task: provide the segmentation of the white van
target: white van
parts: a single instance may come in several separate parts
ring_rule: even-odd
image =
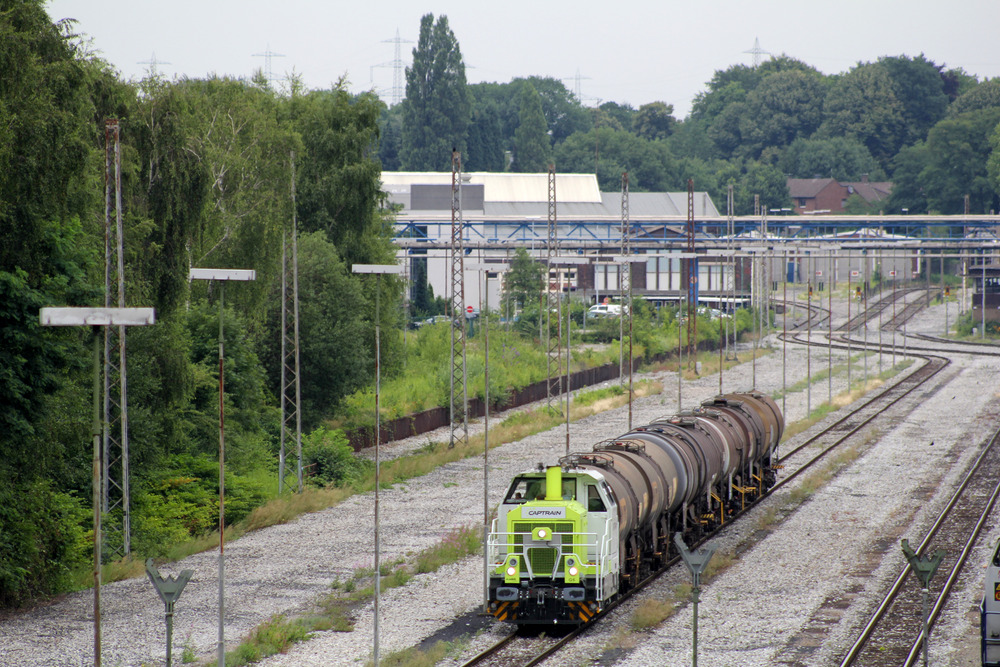
[[[618,304],[596,304],[598,305],[591,306],[588,311],[588,317],[593,317],[597,318],[604,317],[620,317],[622,314],[622,307]]]

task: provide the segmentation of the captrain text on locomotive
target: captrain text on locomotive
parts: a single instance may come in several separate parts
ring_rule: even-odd
[[[672,557],[671,533],[681,531],[690,541],[710,531],[763,495],[776,481],[777,446],[784,428],[783,415],[773,400],[758,391],[719,395],[698,408],[633,429],[618,438],[595,445],[590,452],[569,454],[556,464],[526,471],[514,477],[499,508],[488,539],[489,610],[496,618],[519,624],[577,624],[587,622],[608,604]]]

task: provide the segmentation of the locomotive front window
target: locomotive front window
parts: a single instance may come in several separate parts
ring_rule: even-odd
[[[514,480],[509,489],[504,502],[512,504],[521,504],[530,500],[535,500],[540,497],[544,497],[544,479],[540,478],[535,478],[519,477]]]

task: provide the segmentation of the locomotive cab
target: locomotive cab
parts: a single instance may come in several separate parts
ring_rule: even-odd
[[[538,470],[526,472],[514,478],[498,510],[498,515],[493,524],[488,544],[490,561],[489,610],[498,619],[522,624],[583,623],[598,612],[607,598],[617,592],[617,512],[610,490],[601,477],[588,471],[562,470],[558,465],[545,469],[540,466]]]
[[[1000,540],[998,540],[986,565],[985,587],[983,600],[981,604],[982,658],[982,667],[1000,667]]]

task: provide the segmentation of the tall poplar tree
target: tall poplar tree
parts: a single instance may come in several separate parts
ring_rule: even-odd
[[[519,125],[515,133],[515,152],[513,170],[517,172],[541,172],[546,170],[549,162],[551,151],[546,121],[542,109],[540,96],[532,84],[526,83],[522,88],[519,115]]]
[[[441,15],[435,23],[433,14],[425,14],[421,20],[421,28],[417,46],[413,51],[413,65],[406,69],[406,98],[404,102],[401,155],[403,170],[422,171],[441,171],[450,169],[452,148],[465,152],[470,118],[470,104],[466,84],[465,67],[457,40],[448,25],[447,16]]]

